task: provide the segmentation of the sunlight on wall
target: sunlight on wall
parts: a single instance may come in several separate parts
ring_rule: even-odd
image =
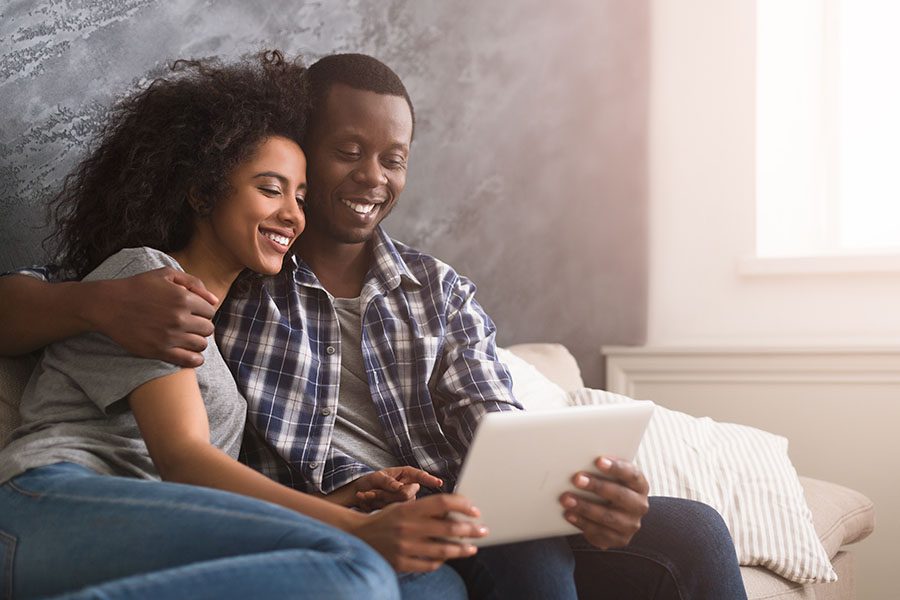
[[[900,17],[900,5],[882,0],[799,0],[789,3],[772,0],[759,0],[757,7],[757,149],[757,256],[797,256],[900,252],[900,180],[896,175],[900,154],[900,77],[893,63],[900,50],[900,43],[891,27]]]

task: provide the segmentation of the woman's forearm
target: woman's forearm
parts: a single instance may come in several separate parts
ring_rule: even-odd
[[[220,489],[271,502],[322,521],[345,531],[358,527],[364,516],[327,500],[289,488],[236,461],[210,444],[187,445],[177,455],[168,461],[158,460],[157,467],[165,480]]]

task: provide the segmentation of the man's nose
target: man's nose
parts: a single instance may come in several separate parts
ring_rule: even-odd
[[[353,180],[357,183],[371,187],[369,188],[387,184],[387,179],[381,163],[374,157],[370,159],[362,161],[353,172]]]

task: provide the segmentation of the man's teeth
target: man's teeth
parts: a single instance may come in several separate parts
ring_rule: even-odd
[[[342,203],[343,203],[358,214],[368,214],[374,208],[375,204],[371,203],[364,203],[352,202],[345,199],[341,199]]]
[[[283,246],[288,246],[290,242],[290,238],[271,232],[262,232],[263,235],[269,239],[274,241],[279,244]]]

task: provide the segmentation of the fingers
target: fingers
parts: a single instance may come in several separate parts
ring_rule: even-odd
[[[369,474],[367,483],[370,489],[377,489],[389,491],[395,491],[400,490],[404,485],[399,481],[386,470],[382,470]]]
[[[420,514],[435,517],[443,517],[451,512],[455,512],[475,518],[480,517],[480,511],[472,505],[468,499],[460,495],[454,494],[438,494],[421,499],[412,505]]]
[[[648,495],[649,485],[642,473],[633,463],[601,457],[594,463],[604,476],[583,472],[573,475],[572,482],[578,488],[589,493],[593,497],[584,497],[569,493],[561,495],[560,501],[565,509],[564,516],[567,520],[583,531],[587,539],[593,544],[602,548],[625,546],[640,528],[641,519],[649,509]]]
[[[207,306],[218,306],[219,300],[215,295],[208,291],[202,281],[198,278],[186,273],[173,269],[169,279],[174,282],[186,288],[192,292],[198,297],[203,300]],[[208,315],[211,319],[213,313]]]
[[[359,503],[365,503],[369,510],[389,504],[393,503],[410,501],[414,499],[420,488],[419,484],[414,484],[402,485],[395,491],[389,491],[377,489],[356,492],[356,498]]]
[[[426,487],[438,488],[443,485],[443,480],[423,470],[414,467],[406,466],[399,468],[392,474],[394,478],[404,483],[416,483]]]
[[[596,504],[583,499],[576,499],[574,503],[568,500],[562,500],[565,507],[564,518],[582,531],[589,542],[603,549],[626,546],[634,535],[640,528],[640,519],[609,507]]]
[[[204,360],[201,354],[177,348],[169,348],[164,351],[160,357],[162,360],[183,368],[195,368],[203,364]]]
[[[646,513],[648,505],[646,496],[626,486],[619,482],[606,479],[587,473],[579,473],[574,476],[572,480],[575,486],[594,495],[600,503],[607,504],[617,510],[641,516]]]
[[[408,557],[414,557],[431,561],[443,562],[449,560],[468,557],[477,553],[477,547],[472,544],[440,541],[436,540],[400,541],[399,551],[402,555]]]
[[[634,463],[627,461],[614,459],[606,457],[600,457],[595,461],[595,465],[603,475],[619,482],[640,494],[646,495],[649,491],[649,484],[644,476]]]

